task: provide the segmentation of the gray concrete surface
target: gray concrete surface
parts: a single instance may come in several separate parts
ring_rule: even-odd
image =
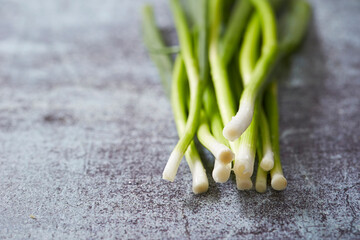
[[[139,11],[145,1],[136,0],[72,1],[18,0],[0,2],[0,239],[249,239],[360,239],[360,181],[359,177],[360,75],[360,0],[335,1],[312,0],[314,15],[310,32],[301,51],[287,64],[288,68],[280,77],[281,141],[281,153],[285,173],[288,179],[288,189],[283,192],[268,191],[264,194],[237,191],[234,179],[220,186],[211,181],[209,193],[198,196],[192,194],[189,168],[182,161],[175,183],[161,181],[161,173],[169,154],[177,140],[177,136],[170,106],[163,92],[155,69],[142,46],[139,29]],[[155,5],[159,23],[167,32],[171,32],[172,20],[165,0],[149,1]],[[210,177],[213,161],[209,157],[206,166]]]

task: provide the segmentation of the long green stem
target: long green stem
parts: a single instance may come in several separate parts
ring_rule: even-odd
[[[282,31],[280,34],[280,48],[282,57],[289,55],[292,52],[299,46],[305,34],[311,15],[311,10],[309,4],[303,0],[291,1],[290,9],[280,21]],[[269,122],[270,128],[272,147],[274,155],[274,166],[270,173],[272,178],[271,183],[273,189],[280,191],[285,189],[287,185],[287,181],[283,174],[280,158],[279,133],[279,121],[277,95],[277,85],[274,81],[269,87],[265,95],[265,107]]]
[[[251,79],[251,75],[253,71],[259,56],[259,49],[261,29],[260,20],[257,13],[253,13],[244,36],[244,40],[240,51],[239,58],[240,71],[241,73],[243,83],[245,87],[248,85]]]
[[[223,37],[221,43],[221,60],[227,65],[230,61],[235,53],[240,41],[241,36],[246,26],[247,21],[250,15],[252,10],[252,6],[249,0],[240,0],[242,1],[237,1],[230,17],[229,23],[226,29]]]
[[[188,77],[190,89],[190,104],[189,113],[184,133],[180,138],[170,156],[163,172],[163,179],[170,181],[173,181],[182,158],[186,150],[194,137],[198,127],[201,107],[202,107],[203,81],[201,81],[197,62],[192,44],[191,34],[186,21],[185,15],[181,7],[179,0],[171,0],[171,9],[173,13],[176,27],[178,34],[181,49],[181,53],[183,57]]]
[[[269,0],[251,0],[259,15],[262,29],[263,39],[263,43],[261,56],[256,65],[251,77],[250,83],[245,88],[241,97],[239,109],[237,113],[225,127],[223,133],[228,140],[233,141],[238,138],[247,129],[251,122],[253,117],[256,99],[264,87],[266,78],[275,63],[278,52],[276,29],[276,22],[274,13],[268,1]]]
[[[227,68],[228,74],[233,95],[235,99],[240,99],[243,89],[242,78],[240,74],[239,65],[239,60],[237,56],[232,59],[232,61],[228,64]],[[236,109],[238,109],[238,105],[236,103]]]
[[[274,166],[270,172],[271,176],[271,184],[273,189],[278,190],[283,190],[287,187],[287,182],[283,174],[280,158],[279,135],[279,115],[277,97],[277,85],[274,81],[269,87],[265,95],[265,107],[269,122],[271,138],[273,152],[274,154]]]
[[[279,46],[282,54],[282,56],[286,56],[290,54],[295,51],[300,44],[306,33],[310,19],[311,15],[311,10],[310,6],[308,2],[304,0],[294,0],[289,3],[289,8],[287,12],[281,17],[279,25],[279,39],[280,43]]]
[[[172,62],[170,56],[166,54],[159,53],[152,51],[155,49],[166,49],[167,47],[165,44],[160,32],[156,25],[154,15],[153,9],[150,5],[145,5],[142,10],[142,25],[143,39],[146,46],[149,51],[149,54],[152,60],[155,64],[159,72],[160,77],[166,94],[169,99],[170,97],[171,88],[172,70]]]
[[[221,183],[225,182],[229,179],[231,171],[231,162],[235,156],[226,146],[230,144],[222,137],[213,138],[214,131],[217,137],[219,132],[221,134],[223,125],[219,114],[213,87],[209,85],[206,89],[204,96],[204,106],[207,117],[206,119],[204,112],[202,115],[201,122],[198,131],[198,138],[202,144],[212,152],[215,157],[215,161],[212,175],[215,182]],[[206,31],[201,31],[198,35],[198,41],[194,43],[200,43],[197,51],[199,60],[200,72],[201,78],[208,78],[209,62],[207,52],[207,38]],[[188,0],[190,6],[192,6],[192,17],[199,27],[206,28],[208,27],[204,20],[207,19],[206,11],[199,11],[199,4],[204,7],[207,0],[198,0],[196,1]],[[212,22],[212,14],[209,14],[209,22]],[[208,119],[210,122],[210,129],[207,121]],[[209,132],[211,127],[213,133]],[[223,144],[219,143],[223,141]]]
[[[219,108],[222,119],[225,124],[230,121],[235,112],[235,105],[231,90],[227,73],[226,67],[222,61],[219,52],[219,39],[220,27],[222,15],[222,8],[223,0],[213,0],[212,9],[212,15],[213,13],[210,35],[210,46],[209,55],[212,77],[215,89],[216,98],[218,103]]]
[[[181,55],[178,55],[175,64],[173,78],[173,82],[171,96],[171,102],[175,121],[179,136],[183,135],[186,128],[187,114],[186,110],[187,106],[186,100],[187,92],[187,87],[185,70],[183,62]],[[193,181],[193,192],[196,194],[206,192],[208,188],[208,181],[205,170],[201,161],[200,156],[193,141],[190,144],[190,145],[185,154],[185,157],[192,173]]]
[[[205,91],[204,96],[204,107],[210,126],[212,134],[216,139],[219,142],[223,144],[228,147],[230,146],[228,141],[223,137],[222,133],[223,125],[220,114],[218,108],[214,90],[212,84],[209,84]],[[231,171],[231,162],[226,163],[222,162],[215,158],[214,168],[213,169],[212,176],[215,182],[222,183],[226,182],[229,179]],[[233,155],[231,160],[235,158]]]
[[[259,65],[257,64],[253,73],[254,64],[256,57],[256,45],[259,32],[257,17],[254,12],[254,14],[249,24],[248,30],[245,35],[245,39],[243,45],[240,56],[240,67],[245,87],[244,95],[245,94],[254,81],[254,74],[256,77],[256,70]],[[254,117],[249,127],[245,131],[241,137],[240,146],[236,159],[234,169],[235,173],[238,175],[248,172],[246,169],[250,169],[250,174],[252,174],[253,164],[255,155],[254,150],[254,144],[253,140],[255,139],[253,129],[255,129],[256,119]],[[260,166],[265,170],[270,170],[274,164],[274,160],[266,117],[261,108],[260,111],[260,130],[262,134],[262,143],[264,155],[263,159],[260,159]],[[292,34],[293,28],[286,29],[284,39],[281,44],[284,55],[298,45],[305,31],[303,25],[307,24],[297,24],[300,25],[302,34],[295,35],[297,37],[287,36]],[[264,44],[262,52],[263,56],[267,56],[266,53],[272,50],[269,46],[274,42],[269,40],[274,39],[273,32],[271,28],[263,30],[264,40]],[[295,14],[291,15],[291,17],[296,18],[298,22],[301,17],[307,16],[310,14],[306,14],[306,7],[293,7]],[[274,58],[273,58],[273,66],[276,62]],[[258,61],[261,63],[262,58]],[[299,1],[300,6],[302,1]],[[256,112],[256,105],[255,107],[254,106]],[[266,36],[271,36],[267,38]]]
[[[192,31],[196,33],[195,45],[194,52],[198,59],[199,71],[201,79],[207,79],[209,76],[209,71],[208,48],[208,10],[207,12],[208,5],[207,0],[195,0],[197,1],[189,0],[186,1],[188,9],[190,13],[193,24],[193,29]]]
[[[224,124],[228,123],[234,115],[236,111],[235,108],[235,104],[233,94],[230,87],[228,75],[226,65],[221,59],[219,51],[219,37],[220,27],[222,15],[222,8],[223,0],[212,0],[210,12],[212,13],[212,21],[210,34],[209,53],[209,57],[211,69],[212,77],[215,89],[215,93],[221,117]],[[239,143],[230,143],[232,150],[236,149],[236,145]]]
[[[186,122],[187,118],[186,101],[188,95],[184,68],[181,56],[179,55],[176,62],[173,76],[171,76],[173,68],[171,60],[167,54],[169,53],[164,50],[170,49],[166,47],[158,29],[155,23],[152,7],[146,5],[143,9],[143,35],[145,44],[151,56],[157,67],[161,77],[165,93],[169,98],[172,97],[172,106],[175,118],[175,121],[179,136],[185,131]],[[194,142],[192,141],[185,154],[185,158],[192,174],[192,188],[194,193],[197,194],[208,191],[208,181],[207,176]],[[174,78],[174,85],[171,85],[171,79]]]
[[[209,83],[204,93],[204,95],[203,104],[206,115],[210,124],[211,131],[214,137],[220,142],[225,145],[229,147],[229,142],[223,137],[222,133],[223,125],[222,121],[217,104],[214,87],[211,83]]]
[[[257,101],[256,105],[253,119],[250,125],[241,136],[240,141],[239,148],[237,154],[235,158],[234,171],[237,176],[242,176],[250,178],[253,174],[256,149],[256,143],[258,135],[258,125],[259,111],[260,103],[261,102]]]
[[[240,137],[240,142],[238,151],[235,159],[234,170],[237,177],[248,178],[252,176],[254,165],[256,149],[256,144],[258,132],[258,119],[259,113],[260,101],[258,100],[255,108],[255,112],[254,117],[250,125]],[[252,72],[258,58],[258,50],[260,39],[260,22],[257,13],[254,13],[252,16],[245,34],[239,57],[240,68],[240,72],[242,77],[243,84],[246,88],[250,84]]]
[[[257,13],[254,13],[249,24],[246,34],[245,34],[243,46],[240,53],[240,67],[243,79],[244,85],[247,86],[250,82],[252,73],[254,69],[258,56],[258,48],[260,37],[260,22]],[[258,140],[262,141],[261,146],[263,147],[262,152],[265,153],[261,155],[264,156],[259,160],[263,169],[269,171],[273,166],[273,155],[271,147],[271,143],[269,133],[269,129],[262,105],[259,103],[259,123],[258,121],[259,129],[259,135],[262,137]],[[256,143],[243,143],[246,145],[251,145]],[[249,128],[243,133],[245,134]]]

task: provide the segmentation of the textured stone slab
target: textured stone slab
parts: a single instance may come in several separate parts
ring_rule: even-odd
[[[264,194],[237,191],[234,179],[220,186],[211,181],[209,193],[198,196],[192,195],[190,173],[184,161],[181,165],[175,183],[161,181],[161,173],[169,154],[177,139],[170,106],[162,91],[156,71],[142,47],[139,28],[139,9],[145,1],[136,0],[80,1],[13,0],[0,3],[0,239],[136,239],[140,238],[213,239],[225,238],[264,239],[360,239],[360,188],[359,169],[360,101],[360,26],[358,22],[360,2],[356,0],[338,1],[312,0],[314,14],[311,28],[302,50],[289,62],[280,79],[281,137],[281,152],[285,173],[288,179],[288,189],[281,193],[269,190]],[[165,0],[154,1],[160,26],[172,34],[172,20]],[[206,165],[210,177],[213,163],[210,157]]]

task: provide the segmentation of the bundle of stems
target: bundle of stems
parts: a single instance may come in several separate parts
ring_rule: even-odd
[[[258,159],[255,189],[259,192],[265,192],[267,187],[267,178],[270,172],[272,189],[281,190],[286,188],[287,182],[284,176],[280,159],[278,94],[274,71],[284,57],[288,57],[300,44],[306,32],[311,12],[308,3],[304,0],[239,0],[231,1],[213,0],[169,0],[179,40],[179,52],[174,52],[174,47],[166,46],[160,31],[156,25],[152,7],[147,5],[142,10],[142,26],[144,42],[152,59],[159,71],[166,95],[170,98],[178,134],[180,138],[169,158],[163,172],[163,180],[174,181],[180,162],[184,155],[192,174],[192,189],[195,194],[206,192],[209,186],[206,171],[194,140],[196,139],[213,154],[215,160],[212,175],[215,182],[224,183],[229,179],[232,169],[236,176],[237,189],[242,190],[252,189],[253,184],[251,180],[254,170],[256,154]],[[176,54],[174,61],[170,54]]]

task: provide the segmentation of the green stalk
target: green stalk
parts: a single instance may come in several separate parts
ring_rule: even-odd
[[[260,41],[260,37],[261,31],[260,20],[257,13],[252,14],[252,15],[246,31],[244,37],[243,43],[240,52],[239,57],[240,71],[242,76],[242,80],[245,87],[248,85],[251,79],[251,75],[254,69],[256,63],[259,56],[259,50],[258,52]]]
[[[230,82],[231,90],[232,88],[233,95],[235,99],[240,99],[243,89],[242,78],[240,74],[239,65],[239,61],[237,56],[231,60],[227,67],[228,74]],[[238,101],[236,101],[236,109],[238,109]],[[235,51],[238,52],[239,50]]]
[[[256,20],[257,16],[256,13],[254,13],[246,33],[240,56],[240,67],[245,87],[244,95],[247,91],[254,81],[258,80],[254,76],[259,65],[259,61],[261,64],[262,56],[256,65],[254,72],[253,70],[257,56],[256,46],[259,36],[259,21]],[[237,175],[246,174],[251,176],[253,168],[253,164],[255,156],[254,148],[256,136],[255,128],[256,122],[255,114],[254,117],[249,127],[245,131],[241,137],[239,150],[235,161],[234,170]],[[274,163],[273,151],[271,147],[271,142],[266,117],[262,109],[259,109],[260,113],[260,120],[259,124],[262,135],[262,143],[264,155],[263,159],[260,159],[260,166],[265,170],[269,170],[273,167]],[[284,39],[287,41],[281,42],[283,51],[289,51],[289,49],[293,49],[297,46],[301,39],[305,30],[301,30],[302,34],[298,34],[295,38],[290,36],[293,32],[293,28],[289,28],[286,32]],[[267,29],[268,31],[263,30],[264,40],[264,45],[262,51],[263,56],[267,57],[266,53],[270,51],[271,53],[271,49],[269,46],[275,41],[269,41],[275,37],[272,35],[274,31]],[[305,7],[293,7],[293,9],[301,9],[294,12],[297,14],[292,14],[291,17],[296,18],[298,22],[300,17],[306,16],[304,11]],[[303,24],[299,24],[301,29],[304,29]],[[257,111],[257,105],[261,104],[255,104],[255,112]],[[260,101],[261,97],[259,96],[256,101]],[[277,62],[273,59],[273,66]],[[298,5],[302,3],[304,1],[299,1]],[[223,133],[227,133],[225,129]],[[266,35],[271,37],[266,38]],[[290,15],[286,18],[289,19]],[[297,22],[294,19],[293,22]],[[284,52],[285,55],[288,52]],[[264,75],[265,80],[266,75]],[[259,11],[260,14],[261,9]]]
[[[296,50],[304,36],[308,26],[311,14],[311,10],[307,1],[301,0],[293,0],[290,4],[290,10],[284,15],[280,21],[280,25],[282,30],[280,33],[280,56],[285,57]],[[280,158],[279,133],[279,121],[277,95],[277,85],[274,81],[269,87],[265,95],[265,107],[269,122],[272,146],[274,157],[274,166],[270,173],[272,178],[271,183],[273,189],[280,191],[285,189],[287,185],[287,181],[283,174]]]
[[[155,63],[161,76],[164,89],[167,96],[171,98],[175,121],[179,136],[184,133],[187,117],[187,109],[186,100],[188,95],[188,91],[186,83],[185,71],[180,54],[177,58],[174,69],[174,75],[172,76],[172,64],[171,60],[164,49],[170,49],[166,47],[158,29],[155,23],[152,7],[146,5],[143,9],[143,27],[144,39],[146,46],[152,57],[152,59]],[[206,192],[208,188],[208,181],[207,176],[194,142],[192,141],[185,154],[185,157],[191,172],[193,181],[192,186],[193,192],[196,194]],[[174,83],[171,88],[171,79],[174,78]],[[154,53],[155,49],[160,52]]]
[[[213,15],[212,16],[212,21],[210,33],[210,44],[209,56],[213,82],[214,84],[215,92],[222,120],[225,124],[230,121],[235,112],[235,105],[233,95],[229,83],[229,81],[225,64],[223,62],[219,53],[219,37],[220,29],[222,14],[222,8],[223,0],[212,0],[212,7],[211,11]]]
[[[265,170],[270,170],[273,166],[273,156],[266,117],[261,106],[261,101],[262,97],[259,97],[256,104],[254,117],[250,125],[240,137],[240,147],[235,162],[234,170],[237,175],[244,175],[249,177],[252,176],[254,167],[256,148],[256,143],[260,141],[263,148],[263,153],[265,153],[265,158],[260,158],[259,161],[265,168]],[[243,83],[246,88],[251,82],[251,76],[254,70],[258,56],[258,48],[260,40],[260,21],[257,13],[254,13],[252,16],[245,34],[244,41],[239,56],[240,67]]]
[[[226,65],[229,63],[233,56],[236,51],[237,47],[239,44],[241,36],[246,26],[247,21],[250,15],[252,10],[252,6],[249,0],[241,0],[237,1],[235,5],[229,20],[229,23],[226,29],[223,37],[221,43],[221,58],[222,62]]]
[[[256,178],[255,187],[256,191],[260,193],[264,193],[266,191],[267,187],[267,178],[268,172],[264,170],[260,167],[260,161],[263,157],[263,153],[262,151],[263,147],[261,141],[261,139],[258,139],[257,143],[257,147],[258,165]]]
[[[207,0],[197,0],[195,1],[191,0],[186,0],[187,7],[193,23],[193,30],[196,34],[196,43],[195,52],[198,59],[199,69],[201,79],[208,79],[209,75],[208,51],[208,21]]]
[[[239,58],[240,66],[242,77],[245,87],[250,83],[251,79],[251,75],[254,70],[258,56],[258,51],[260,39],[260,21],[257,13],[254,13],[251,18],[249,25],[245,34],[243,45],[240,52]],[[263,147],[262,151],[264,158],[263,157],[259,159],[264,169],[268,171],[273,167],[273,155],[271,147],[271,143],[269,134],[269,130],[266,117],[263,108],[261,104],[259,104],[259,119],[258,123],[259,129],[259,136],[261,136],[258,141],[262,141],[261,146]],[[249,146],[254,146],[257,142],[250,142],[242,141],[244,147]],[[254,134],[256,133],[251,133],[251,129],[252,128],[248,127],[240,138],[244,135]],[[255,158],[255,151],[249,151],[253,154],[251,156]],[[256,124],[253,119],[251,124]],[[254,159],[251,159],[251,162],[254,162]],[[247,140],[252,138],[246,137]]]
[[[228,147],[223,144],[221,144],[218,140],[214,138],[211,132],[204,112],[202,112],[202,120],[197,133],[198,138],[201,144],[209,150],[213,154],[215,158],[214,167],[212,174],[215,182],[222,183],[226,182],[229,179],[231,171],[231,162],[234,158],[234,154]]]
[[[210,82],[207,87],[204,93],[204,97],[203,104],[206,115],[210,124],[211,131],[214,137],[220,142],[225,145],[229,147],[229,142],[223,137],[222,133],[223,125],[222,121],[217,104],[215,93],[215,91],[213,86]]]
[[[308,28],[309,23],[311,16],[311,10],[310,6],[308,2],[304,0],[294,0],[289,3],[289,8],[287,12],[281,17],[279,25],[279,29],[280,31],[279,36],[281,55],[284,57],[290,54],[296,50],[302,41]]]
[[[204,107],[209,123],[211,130],[212,135],[214,136],[217,141],[223,144],[229,148],[229,142],[223,137],[222,133],[223,125],[219,111],[217,105],[214,89],[211,82],[206,89],[204,95]],[[229,179],[231,171],[231,162],[226,163],[227,161],[223,162],[216,158],[215,159],[214,167],[212,172],[212,176],[215,182],[222,183],[226,182]],[[231,160],[234,159],[233,155]]]
[[[258,100],[256,104],[254,117],[250,125],[240,137],[240,143],[238,151],[235,159],[234,170],[237,177],[245,177],[250,178],[253,173],[256,150],[256,146],[258,131],[258,124],[260,101]],[[251,82],[251,75],[255,66],[256,62],[258,58],[258,50],[260,39],[260,22],[257,13],[254,13],[252,16],[245,34],[239,57],[240,68],[240,72],[242,77],[243,84],[246,88]]]
[[[173,82],[171,96],[171,102],[175,121],[179,137],[183,135],[186,128],[187,114],[187,107],[186,99],[188,95],[187,92],[186,74],[183,62],[181,55],[178,55],[176,59],[174,70],[173,78]],[[206,192],[208,189],[208,181],[205,170],[201,161],[200,156],[197,150],[194,142],[192,141],[189,146],[185,153],[185,157],[189,166],[193,179],[193,192],[196,194]]]
[[[180,49],[179,46],[166,46],[168,47],[160,48],[152,48],[154,47],[148,48],[149,53],[152,54],[158,54],[163,55],[176,54],[180,53]]]
[[[266,78],[275,63],[277,57],[278,51],[276,31],[276,22],[274,13],[268,0],[251,0],[257,11],[260,19],[263,37],[263,43],[261,56],[256,65],[254,70],[251,75],[250,83],[246,86],[241,97],[239,109],[237,113],[225,127],[223,133],[228,140],[233,141],[241,136],[241,135],[249,126],[253,117],[256,99],[264,87]]]
[[[231,89],[226,66],[222,60],[219,51],[219,37],[222,14],[223,0],[211,0],[210,11],[212,14],[212,21],[210,34],[209,53],[209,57],[212,76],[217,102],[222,120],[224,124],[228,123],[234,115],[236,110],[235,105],[233,94]],[[230,148],[234,151],[236,148],[237,143],[230,143]]]
[[[190,89],[190,104],[189,113],[184,133],[180,138],[170,156],[163,172],[163,179],[170,181],[173,181],[182,158],[186,150],[193,139],[197,130],[199,122],[201,106],[202,106],[202,98],[204,81],[201,81],[197,62],[192,44],[191,34],[186,21],[185,15],[181,7],[179,0],[170,0],[171,9],[173,13],[176,27],[178,33],[182,57],[183,57],[188,77]]]
[[[257,101],[253,118],[253,120],[250,125],[242,135],[240,139],[239,149],[235,158],[235,162],[233,170],[237,176],[241,176],[250,178],[253,174],[256,149],[256,143],[258,136],[258,123],[259,113],[260,101]]]
[[[160,32],[156,25],[154,15],[153,9],[150,5],[145,5],[142,10],[142,26],[143,40],[146,46],[149,51],[149,54],[152,60],[155,64],[159,72],[160,77],[166,94],[169,99],[170,97],[171,88],[172,70],[172,63],[171,59],[169,55],[157,53],[155,50],[164,49],[168,49],[164,42]]]
[[[279,134],[279,115],[277,97],[277,85],[274,81],[269,87],[265,95],[265,107],[269,122],[271,138],[273,152],[274,154],[274,166],[270,172],[271,176],[271,182],[272,188],[279,191],[285,189],[287,185],[287,182],[283,174],[280,158]]]
[[[265,114],[261,111],[260,129],[262,138],[262,151],[264,154],[260,162],[258,174],[264,176],[262,169],[267,170],[271,169],[272,187],[276,190],[282,190],[286,188],[287,182],[283,174],[280,160],[278,119],[277,88],[275,83],[269,88],[266,99],[266,102],[270,125],[271,137],[270,141],[268,126]],[[284,31],[280,35],[280,52],[278,56],[278,59],[288,55],[296,49],[300,43],[305,33],[310,17],[310,8],[306,1],[300,0],[295,0],[290,3],[290,11],[283,16],[280,29]]]

